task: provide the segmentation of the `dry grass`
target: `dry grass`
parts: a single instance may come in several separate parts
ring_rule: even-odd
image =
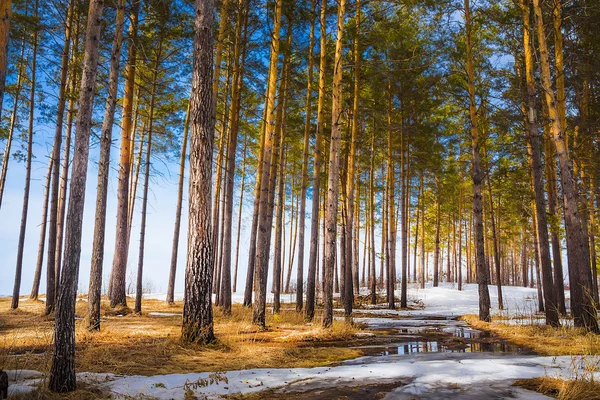
[[[565,327],[555,328],[544,325],[508,325],[503,323],[495,322],[488,323],[480,321],[476,315],[466,315],[461,318],[471,326],[477,329],[493,333],[518,345],[531,349],[541,355],[551,356],[566,355],[596,355],[600,354],[600,335],[586,333],[582,328]]]
[[[543,377],[538,378],[516,380],[515,385],[550,396],[563,400],[600,400],[600,383],[588,379],[566,380],[557,378]]]
[[[320,329],[317,316],[314,324],[307,324],[301,315],[293,311],[284,311],[279,315],[268,314],[267,321],[269,329],[263,332],[251,323],[251,310],[237,305],[233,306],[232,315],[226,317],[217,309],[215,313],[215,333],[218,339],[216,343],[206,346],[186,345],[180,341],[181,317],[148,316],[149,312],[181,313],[183,304],[179,302],[170,306],[159,300],[144,300],[143,315],[133,315],[126,310],[116,313],[102,304],[103,320],[100,332],[88,332],[82,320],[76,321],[76,367],[78,371],[101,372],[134,375],[149,375],[173,373],[220,371],[254,368],[308,367],[325,365],[361,355],[360,351],[331,345],[331,341],[341,341],[351,338],[358,329],[341,321],[335,321],[331,330]],[[0,298],[0,369],[31,369],[44,372],[49,370],[53,329],[53,320],[43,316],[44,303],[39,301],[22,301],[19,310],[10,311],[10,298]],[[83,319],[87,309],[87,302],[77,301],[76,316]],[[318,348],[316,342],[323,342],[323,346]]]

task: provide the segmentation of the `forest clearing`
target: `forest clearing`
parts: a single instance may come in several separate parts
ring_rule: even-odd
[[[378,399],[600,399],[600,240],[600,0],[0,0],[0,399]]]

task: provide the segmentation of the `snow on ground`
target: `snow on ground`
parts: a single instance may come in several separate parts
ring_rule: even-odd
[[[429,282],[425,289],[421,289],[415,284],[410,284],[408,290],[408,297],[410,305],[424,306],[424,308],[413,311],[408,310],[394,311],[385,309],[385,304],[367,308],[355,310],[355,314],[366,313],[380,313],[386,315],[401,315],[405,316],[418,315],[429,315],[455,317],[467,314],[478,314],[478,289],[477,284],[465,284],[462,291],[458,291],[456,284],[440,283],[439,287],[435,288]],[[490,285],[489,289],[493,314],[508,316],[529,316],[537,313],[537,289],[511,286],[502,287],[503,294],[504,310],[498,310],[497,286]],[[281,303],[295,303],[295,294],[281,294]],[[166,293],[145,294],[143,298],[162,300],[166,298]],[[243,303],[243,292],[232,293],[232,303]],[[178,293],[173,296],[177,302],[183,300],[183,293]],[[368,289],[361,287],[361,294],[365,296],[369,293]],[[267,302],[272,302],[273,298],[270,292],[267,297]],[[396,296],[400,297],[400,291],[396,289]],[[568,301],[569,295],[567,290],[566,295]]]
[[[165,399],[183,398],[189,389],[196,395],[203,395],[209,398],[219,398],[223,395],[256,393],[270,388],[293,397],[294,393],[344,387],[362,386],[387,382],[397,382],[398,386],[387,398],[441,397],[440,393],[447,392],[448,397],[461,397],[461,393],[470,396],[476,393],[505,392],[509,390],[526,398],[536,398],[534,393],[510,388],[513,380],[543,376],[571,377],[577,372],[573,365],[580,366],[584,363],[580,357],[499,356],[486,353],[469,354],[465,353],[431,353],[405,356],[395,355],[384,357],[364,357],[331,367],[277,369],[256,369],[226,372],[221,374],[205,373],[175,374],[151,376],[115,376],[111,374],[100,374],[82,373],[77,375],[79,380],[99,384],[100,388],[112,392],[116,398],[142,398]],[[39,383],[38,375],[34,374],[11,384],[12,391],[18,387],[21,392],[30,384],[34,386]],[[600,373],[595,373],[595,379],[600,379]],[[479,390],[473,393],[473,387]]]

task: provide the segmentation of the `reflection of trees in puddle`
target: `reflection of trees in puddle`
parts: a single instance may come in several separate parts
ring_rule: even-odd
[[[466,353],[477,352],[510,353],[522,353],[527,352],[527,350],[505,342],[473,342],[469,343],[461,342],[451,342],[447,343],[439,341],[410,341],[385,345],[355,347],[362,350],[365,355],[379,355],[383,356],[396,355],[404,355],[422,353]]]

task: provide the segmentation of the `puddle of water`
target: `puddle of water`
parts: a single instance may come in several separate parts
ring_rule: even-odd
[[[385,345],[363,346],[353,347],[361,350],[366,355],[375,356],[404,355],[422,353],[463,353],[486,352],[496,352],[521,353],[526,351],[517,346],[503,342],[495,342],[491,343],[487,342],[459,343],[444,343],[437,341],[410,341]]]

